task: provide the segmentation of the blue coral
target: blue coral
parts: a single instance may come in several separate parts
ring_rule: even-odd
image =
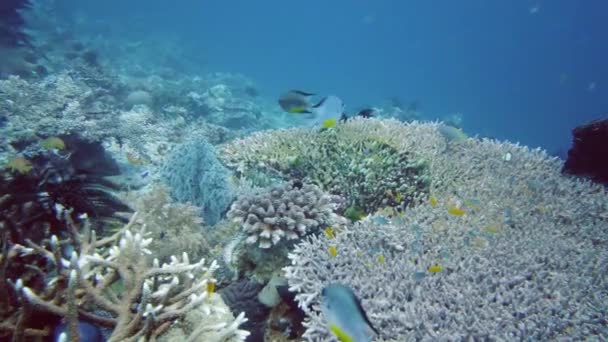
[[[213,225],[218,222],[234,198],[233,192],[230,186],[228,170],[217,159],[214,147],[202,136],[196,136],[174,148],[168,157],[163,168],[162,176],[171,190],[172,197],[181,202],[188,202],[201,208],[201,214],[206,224]]]

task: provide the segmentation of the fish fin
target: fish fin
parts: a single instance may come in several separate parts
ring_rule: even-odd
[[[309,113],[307,114],[313,113],[305,107],[293,107],[288,110],[289,113],[298,114],[302,114]]]
[[[329,324],[329,328],[331,332],[335,335],[340,342],[355,342],[353,338],[341,329],[335,324]]]
[[[313,105],[312,108],[318,108],[322,106],[325,101],[326,101],[328,97],[324,97],[324,98],[320,100],[317,104]]]
[[[369,319],[366,313],[361,304],[360,300],[355,296],[354,299],[355,304],[356,302],[357,307],[361,314],[363,318],[367,324],[376,335],[379,335],[379,333],[375,327],[373,325]]]
[[[303,91],[297,90],[291,90],[291,92],[304,96],[312,96],[316,95],[315,93],[311,93]]]

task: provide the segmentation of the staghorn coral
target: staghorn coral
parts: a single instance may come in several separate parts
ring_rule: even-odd
[[[208,255],[210,248],[206,238],[202,233],[203,227],[203,220],[199,216],[199,209],[191,205],[171,201],[168,188],[156,183],[149,191],[143,194],[139,193],[132,193],[127,196],[129,202],[133,203],[133,207],[138,213],[138,219],[137,223],[145,225],[146,231],[153,239],[150,245],[150,249],[155,251],[153,255],[162,262],[167,261],[175,251],[186,251],[194,260]]]
[[[236,170],[244,177],[264,171],[268,174],[279,174],[286,178],[305,178],[319,186],[325,191],[345,197],[351,206],[355,206],[368,213],[387,206],[403,209],[422,193],[428,192],[427,166],[424,161],[414,156],[406,149],[402,149],[383,136],[376,134],[372,128],[383,121],[373,120],[355,120],[337,126],[333,129],[324,131],[301,129],[256,133],[246,138],[234,141],[222,147],[220,157],[230,167]],[[364,129],[367,124],[370,129]]]
[[[360,297],[370,319],[380,333],[379,340],[460,340],[475,339],[512,340],[607,339],[608,333],[606,315],[608,260],[606,229],[608,221],[608,196],[601,186],[560,176],[561,162],[539,150],[488,140],[467,140],[455,144],[447,142],[441,137],[436,124],[400,124],[384,121],[364,128],[371,134],[385,134],[388,142],[428,161],[432,199],[407,209],[403,215],[369,217],[332,239],[314,236],[298,245],[290,257],[292,265],[284,268],[291,290],[298,292],[297,299],[309,316],[304,337],[311,341],[333,341],[318,307],[321,288],[331,282],[340,282],[351,286]],[[331,245],[337,248],[337,256],[332,258],[327,251]]]
[[[343,223],[338,215],[334,214],[335,209],[330,197],[324,193],[315,185],[303,183],[299,181],[294,181],[281,187],[275,187],[267,192],[249,197],[242,197],[233,203],[227,215],[229,219],[242,225],[242,231],[247,234],[246,243],[251,244],[257,244],[259,248],[266,249],[276,245],[285,240],[297,240],[322,228],[336,224]]]
[[[2,325],[2,330],[8,330],[12,322],[13,335],[18,337],[29,334],[24,323],[34,311],[49,312],[64,318],[68,324],[68,334],[75,340],[78,318],[100,325],[114,328],[108,341],[135,341],[141,338],[154,339],[168,329],[174,321],[186,316],[191,311],[199,310],[207,316],[218,310],[225,312],[224,306],[218,309],[212,305],[213,294],[209,292],[209,284],[214,283],[213,273],[217,267],[215,261],[207,266],[203,259],[191,264],[186,252],[181,259],[172,256],[170,263],[160,264],[157,259],[149,261],[151,239],[145,238],[145,230],[134,232],[137,213],[124,228],[110,237],[97,239],[95,233],[85,227],[82,234],[77,232],[77,227],[70,223],[71,235],[70,240],[60,240],[55,236],[41,244],[28,242],[28,246],[16,245],[11,246],[13,254],[38,254],[47,258],[53,267],[45,272],[47,287],[38,292],[24,285],[20,279],[12,286],[18,295],[21,306],[20,312]],[[246,320],[241,314],[234,322],[230,321],[206,323],[203,319],[203,324],[193,332],[190,340],[198,342],[200,333],[214,333],[214,338],[206,339],[220,341],[233,337],[237,340],[243,340],[249,333],[238,329],[238,325]],[[61,248],[66,245],[74,246],[74,250],[69,260],[63,259]],[[57,213],[69,219],[69,211]]]

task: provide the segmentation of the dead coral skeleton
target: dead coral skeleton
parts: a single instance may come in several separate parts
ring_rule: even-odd
[[[27,246],[13,245],[5,257],[12,252],[20,254],[35,254],[46,258],[54,267],[53,271],[42,272],[47,285],[45,289],[37,293],[20,279],[11,284],[21,302],[20,316],[14,324],[13,336],[25,336],[26,332],[24,323],[33,311],[49,312],[63,318],[67,323],[70,340],[77,340],[78,320],[88,321],[97,325],[113,328],[113,332],[107,341],[135,341],[140,339],[153,340],[168,329],[173,322],[184,317],[190,311],[196,309],[208,312],[212,310],[207,303],[209,295],[208,284],[214,283],[213,273],[218,267],[215,261],[206,266],[204,259],[192,264],[185,252],[180,259],[172,255],[170,262],[159,265],[158,259],[150,260],[148,247],[152,240],[145,237],[145,227],[138,231],[133,231],[138,214],[134,214],[126,226],[110,237],[98,239],[86,224],[80,232],[72,221],[69,225],[70,239],[60,241],[55,235],[38,245],[28,240]],[[74,250],[69,260],[63,257],[62,250],[66,246],[73,246]],[[62,214],[69,218],[69,212],[65,209]],[[235,326],[235,334],[239,333]]]

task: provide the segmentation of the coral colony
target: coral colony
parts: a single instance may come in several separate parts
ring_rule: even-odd
[[[258,341],[349,341],[349,334],[327,320],[341,321],[325,304],[324,288],[341,289],[374,329],[372,341],[553,340],[608,340],[608,201],[605,157],[597,146],[608,147],[605,119],[574,130],[575,142],[568,163],[543,151],[504,141],[467,136],[461,128],[465,116],[452,117],[449,123],[419,121],[418,105],[369,108],[307,127],[301,116],[311,108],[290,108],[299,114],[283,113],[275,100],[269,106],[252,80],[233,73],[184,72],[166,66],[167,61],[187,61],[180,47],[145,40],[115,45],[115,55],[104,54],[97,38],[52,31],[44,38],[55,41],[39,56],[21,14],[30,7],[42,27],[65,27],[45,14],[47,5],[20,0],[2,1],[0,11],[0,340],[223,342]]]

